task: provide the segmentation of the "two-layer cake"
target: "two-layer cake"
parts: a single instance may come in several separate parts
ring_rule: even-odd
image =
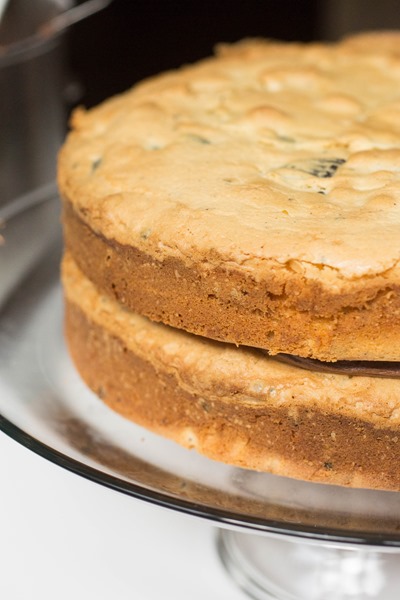
[[[336,44],[292,44],[255,40],[219,47],[215,57],[151,79],[89,111],[75,111],[71,131],[60,155],[59,181],[64,207],[65,255],[62,274],[66,303],[66,335],[72,357],[85,382],[111,407],[138,423],[210,457],[236,465],[309,480],[373,488],[400,489],[400,386],[396,364],[400,356],[400,33],[360,35]]]

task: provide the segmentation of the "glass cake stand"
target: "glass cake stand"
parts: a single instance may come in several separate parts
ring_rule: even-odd
[[[303,482],[241,469],[214,462],[144,430],[111,411],[86,388],[72,366],[63,343],[62,322],[63,307],[59,279],[60,242],[57,199],[29,198],[24,204],[0,210],[0,217],[5,223],[1,232],[5,240],[0,253],[0,429],[29,449],[64,468],[114,490],[148,502],[210,521],[216,525],[216,543],[221,561],[231,576],[248,595],[259,600],[269,599],[302,600],[361,599],[398,600],[400,581],[400,493],[352,489]]]

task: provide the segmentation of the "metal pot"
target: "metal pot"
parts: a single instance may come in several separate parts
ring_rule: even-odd
[[[66,104],[64,92],[68,83],[65,68],[65,31],[74,23],[105,7],[112,0],[91,0],[75,6],[73,0],[10,0],[0,25],[0,206],[34,191],[37,198],[42,187],[44,191],[54,188],[57,153],[65,134],[66,126]]]

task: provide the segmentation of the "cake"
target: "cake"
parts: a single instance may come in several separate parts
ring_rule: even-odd
[[[59,185],[62,198],[65,251],[63,271],[66,311],[66,336],[72,357],[85,382],[112,408],[146,427],[214,458],[235,465],[309,480],[369,488],[400,489],[400,391],[397,365],[400,355],[400,94],[400,33],[388,32],[358,35],[333,44],[303,44],[254,39],[218,47],[214,57],[150,79],[88,111],[77,109],[59,159]]]

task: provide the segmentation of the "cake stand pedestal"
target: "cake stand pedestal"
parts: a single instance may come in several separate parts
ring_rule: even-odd
[[[217,535],[217,549],[223,565],[237,585],[252,598],[260,600],[363,600],[375,598],[381,600],[397,600],[399,596],[399,572],[400,560],[397,549],[377,550],[373,548],[313,543],[282,537],[261,536],[224,529],[219,529]]]

